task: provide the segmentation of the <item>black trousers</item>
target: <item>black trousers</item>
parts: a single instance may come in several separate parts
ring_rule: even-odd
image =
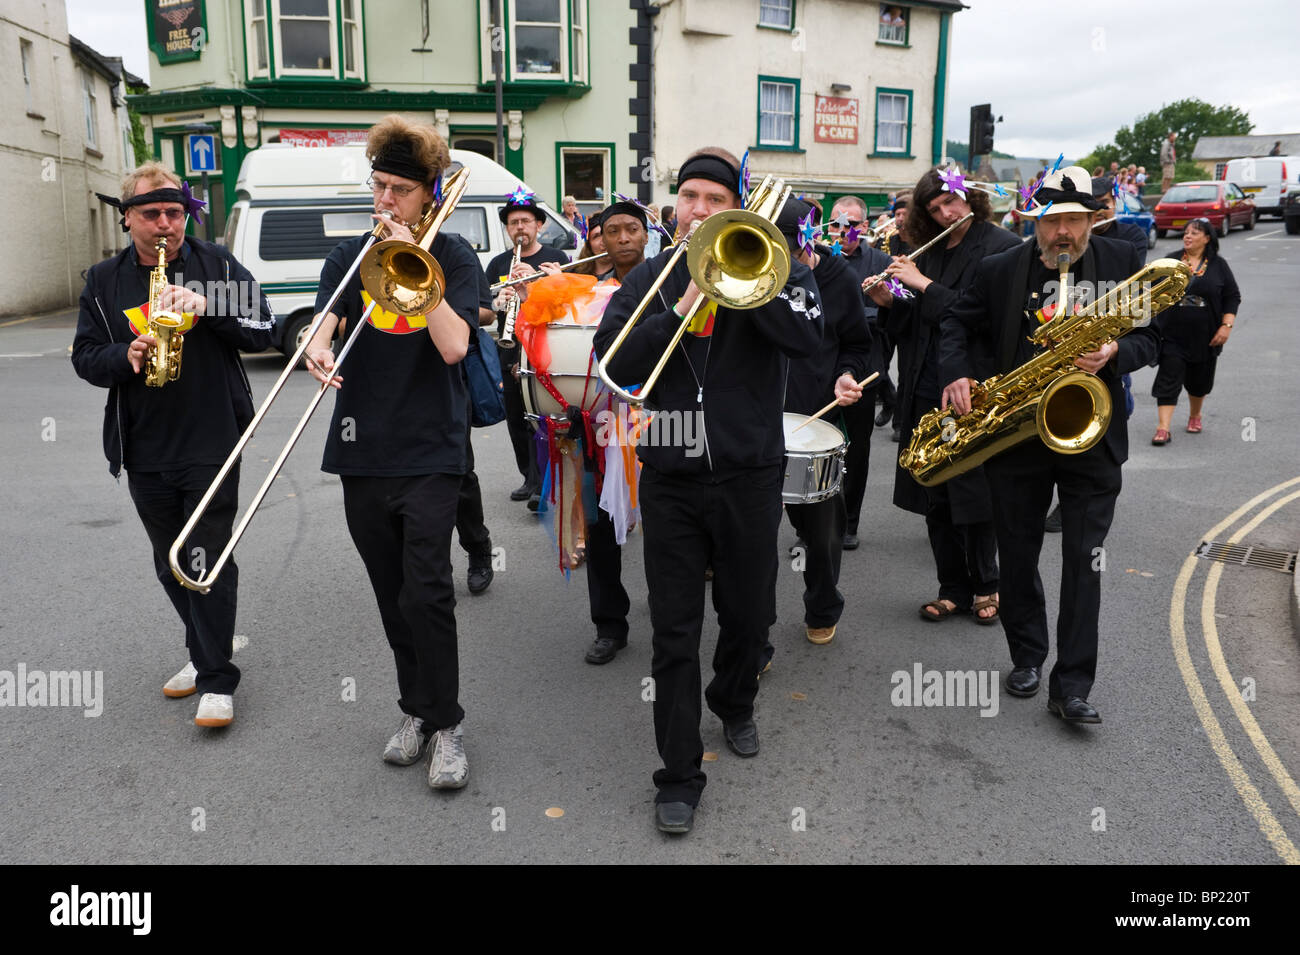
[[[1038,564],[1044,533],[1043,526],[1055,484],[1062,509],[1062,574],[1057,625],[1057,660],[1049,680],[1050,697],[1089,696],[1097,666],[1101,576],[1105,561],[1103,547],[1122,482],[1121,469],[1102,444],[1080,455],[1056,455],[1035,439],[993,458],[985,464],[991,489],[1002,574],[999,615],[1008,639],[1013,666],[1042,666],[1049,648],[1045,600]]]
[[[471,437],[467,435],[467,470],[460,487],[456,515],[456,527],[460,545],[472,559],[486,563],[490,562],[492,548],[490,534],[485,523],[480,484],[475,471],[475,463]]]
[[[889,333],[878,326],[872,326],[872,336],[879,336],[882,342],[883,362],[884,371],[880,377],[879,398],[884,409],[892,409],[896,407],[896,389],[888,370],[892,361],[896,345],[893,338]],[[896,415],[892,424],[898,424]]]
[[[945,484],[925,488],[927,501],[926,524],[939,584],[939,597],[964,608],[970,607],[975,595],[989,595],[999,591],[999,578],[997,538],[993,523],[988,521],[966,524],[954,524],[949,494]]]
[[[233,694],[240,680],[240,670],[232,661],[237,601],[238,569],[233,559],[227,563],[208,595],[187,589],[175,580],[168,562],[168,550],[220,469],[216,465],[161,472],[128,471],[128,489],[152,546],[156,575],[185,627],[185,644],[197,672],[196,685],[199,693]],[[230,538],[237,507],[239,465],[235,465],[182,549],[182,566],[192,578],[213,565]]]
[[[410,477],[342,477],[345,513],[350,534],[364,563],[376,597],[383,625],[395,658],[400,696],[399,706],[403,713],[423,719],[428,730],[451,728],[463,720],[464,713],[458,702],[458,656],[454,590],[450,559],[450,541],[462,479],[461,475],[434,474]]]
[[[712,596],[720,627],[713,663],[714,676],[704,693],[709,709],[725,722],[751,718],[758,687],[758,657],[775,617],[775,587],[778,564],[777,540],[781,514],[782,467],[755,469],[722,483],[708,483],[661,474],[646,465],[641,471],[640,498],[645,534],[645,559],[653,632],[654,722],[659,753],[664,765],[654,775],[658,802],[682,801],[696,806],[707,779],[702,770],[700,641],[704,615],[705,569],[713,566]]]
[[[512,349],[503,349],[498,345],[499,359],[501,363],[507,426],[518,469],[529,486],[540,488],[541,480],[533,447],[533,430],[526,418],[520,381],[509,369],[519,362],[522,352],[519,345]]]
[[[629,630],[627,617],[630,609],[630,600],[621,580],[621,548],[616,542],[614,525],[606,511],[600,510],[598,519],[588,523],[586,537],[586,571],[591,619],[596,629],[597,638],[606,637],[619,642],[626,642]]]
[[[845,474],[843,480],[843,492],[846,511],[846,533],[858,534],[860,514],[867,481],[874,421],[877,388],[871,387],[864,389],[862,398],[857,402],[842,409],[849,444],[845,459]]]
[[[1190,397],[1205,397],[1212,391],[1218,356],[1211,353],[1202,361],[1192,362],[1185,359],[1182,354],[1173,349],[1166,348],[1160,358],[1157,374],[1153,382],[1152,395],[1159,405],[1176,405],[1180,393],[1185,388]]]
[[[839,493],[827,500],[812,504],[787,505],[785,509],[791,523],[804,543],[805,625],[811,628],[822,628],[836,625],[844,609],[844,597],[838,589],[846,515],[843,493]]]

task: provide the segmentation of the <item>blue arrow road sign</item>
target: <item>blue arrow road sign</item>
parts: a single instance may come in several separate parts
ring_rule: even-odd
[[[210,172],[215,170],[215,136],[210,134],[191,134],[188,138],[189,157],[191,169],[195,172]]]

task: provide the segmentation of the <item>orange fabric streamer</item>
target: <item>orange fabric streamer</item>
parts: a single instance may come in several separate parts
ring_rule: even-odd
[[[536,371],[549,372],[551,357],[545,332],[547,325],[554,322],[588,325],[599,321],[609,297],[618,286],[618,282],[598,283],[594,276],[568,273],[561,273],[536,280],[531,284],[527,299],[521,307],[516,324],[516,335]]]

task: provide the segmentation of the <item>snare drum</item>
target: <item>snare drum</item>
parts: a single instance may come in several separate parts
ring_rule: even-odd
[[[580,324],[553,322],[546,326],[547,343],[551,353],[550,376],[552,385],[569,404],[581,407],[590,407],[602,386],[591,356],[594,338],[599,324]],[[536,373],[525,352],[520,357],[520,382],[525,412],[532,419],[542,416],[564,416],[564,409],[536,377]]]
[[[847,442],[838,428],[820,419],[809,422],[809,416],[792,413],[783,413],[783,427],[786,450],[782,499],[785,504],[806,504],[824,501],[839,493],[843,478]],[[805,421],[810,423],[795,432]]]

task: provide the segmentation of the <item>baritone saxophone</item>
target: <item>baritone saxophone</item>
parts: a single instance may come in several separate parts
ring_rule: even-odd
[[[900,454],[900,464],[923,486],[938,485],[1035,436],[1056,453],[1077,454],[1089,450],[1104,436],[1112,415],[1112,403],[1107,385],[1096,376],[1074,366],[1075,359],[1114,341],[1182,298],[1191,274],[1181,261],[1164,258],[1154,261],[1071,316],[1058,308],[1059,317],[1037,328],[1031,340],[1047,349],[1005,375],[997,375],[972,386],[971,411],[962,416],[950,409],[933,409],[920,419],[907,448]]]
[[[150,387],[161,387],[179,377],[181,369],[183,338],[180,330],[185,321],[181,314],[161,307],[161,293],[168,283],[166,273],[166,248],[167,240],[164,235],[157,242],[158,263],[150,277],[148,332],[157,342],[148,349],[145,364],[145,384]]]

